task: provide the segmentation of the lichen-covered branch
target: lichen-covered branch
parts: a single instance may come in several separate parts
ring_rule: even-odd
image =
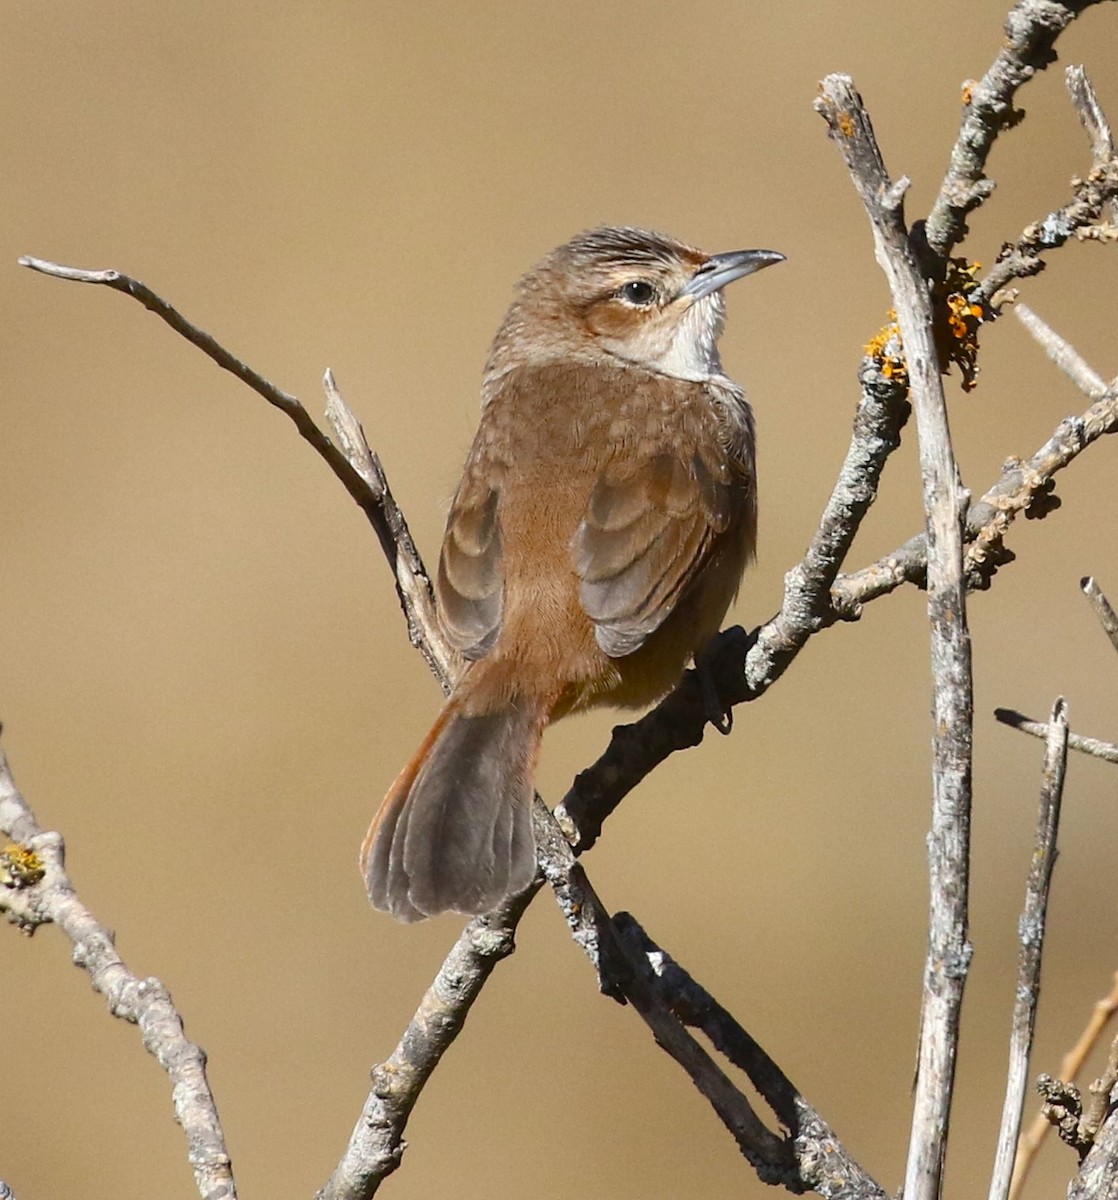
[[[968,583],[972,589],[988,586],[995,569],[1011,557],[1001,544],[1013,519],[1022,512],[1029,517],[1044,517],[1058,502],[1051,492],[1054,477],[1099,438],[1118,429],[1118,389],[1113,388],[1081,414],[1066,418],[1027,462],[1010,457],[995,485],[967,509],[966,524]],[[921,533],[870,566],[837,578],[833,590],[837,604],[844,608],[871,601],[909,582],[923,587],[926,574],[926,536]]]
[[[72,961],[88,972],[93,988],[105,997],[111,1014],[139,1026],[145,1047],[155,1058],[171,1080],[174,1115],[187,1137],[189,1159],[201,1200],[237,1200],[227,1145],[206,1075],[206,1056],[201,1048],[187,1039],[180,1016],[165,986],[156,977],[140,978],[131,971],[116,950],[112,933],[80,901],[65,869],[63,839],[55,832],[44,832],[16,787],[5,755],[0,750],[0,830],[14,841],[0,854],[0,908],[12,923],[29,935],[43,924],[55,923],[73,944]]]

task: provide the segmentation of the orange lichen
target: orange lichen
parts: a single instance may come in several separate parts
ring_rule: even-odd
[[[848,111],[840,110],[837,116],[837,123],[840,130],[844,137],[849,138],[853,136],[854,132],[854,122]]]
[[[981,325],[992,317],[993,313],[981,292],[978,275],[981,264],[962,258],[952,258],[948,262],[944,280],[933,290],[939,318],[936,325],[937,345],[944,368],[953,363],[960,369],[963,390],[968,391],[975,387],[978,371],[978,332]]]

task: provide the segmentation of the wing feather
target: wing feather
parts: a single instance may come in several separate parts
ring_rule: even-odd
[[[440,615],[449,640],[469,659],[481,659],[490,651],[500,631],[503,608],[504,574],[502,557],[503,541],[498,509],[499,491],[484,481],[480,473],[467,472],[451,506],[443,542],[436,584],[436,591]]]
[[[614,463],[603,471],[593,490],[572,546],[582,607],[594,623],[597,642],[610,657],[621,657],[637,650],[668,617],[689,583],[695,579],[719,534],[727,528],[732,514],[734,479],[724,460],[679,446]]]

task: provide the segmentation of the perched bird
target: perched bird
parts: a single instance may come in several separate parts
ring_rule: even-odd
[[[641,707],[666,694],[719,627],[755,547],[756,513],[753,415],[741,389],[723,374],[716,344],[724,323],[724,285],[784,259],[778,252],[757,249],[710,255],[656,233],[610,226],[581,233],[527,273],[493,343],[483,380],[481,421],[447,519],[436,585],[437,606],[448,638],[470,661],[430,732],[391,788],[365,839],[360,861],[371,902],[407,922],[444,912],[483,913],[529,884],[536,866],[530,818],[534,768],[544,727],[561,716],[601,705]]]

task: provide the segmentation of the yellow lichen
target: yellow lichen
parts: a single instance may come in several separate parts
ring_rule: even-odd
[[[24,845],[12,842],[5,846],[0,852],[0,885],[16,888],[29,887],[40,881],[45,873],[44,864],[37,853]]]
[[[891,323],[883,327],[864,347],[865,352],[874,362],[881,374],[889,381],[907,387],[908,381],[906,364],[903,355],[899,327],[895,320],[895,312],[891,310],[889,316],[893,319]]]

